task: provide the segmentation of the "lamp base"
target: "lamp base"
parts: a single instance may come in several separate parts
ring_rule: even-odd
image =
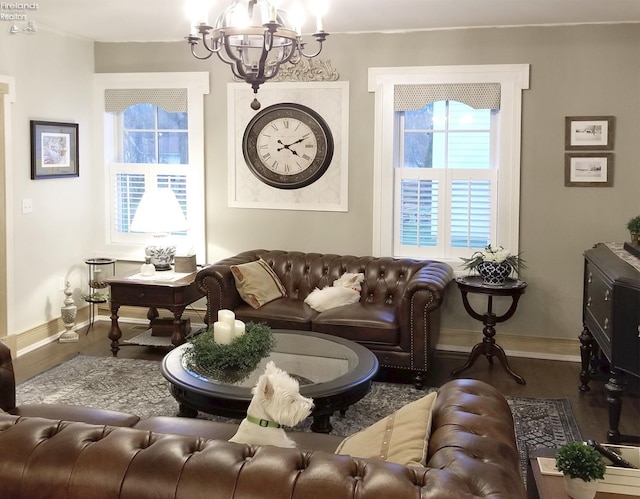
[[[146,256],[150,258],[150,263],[152,263],[157,271],[166,271],[171,270],[171,266],[176,250],[176,246],[172,244],[164,245],[158,245],[157,241],[153,241],[157,244],[146,246],[145,251]]]
[[[159,272],[172,270],[172,266],[170,265],[155,265],[155,270]]]

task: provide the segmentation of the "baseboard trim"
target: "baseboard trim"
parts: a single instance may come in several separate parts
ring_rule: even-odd
[[[524,336],[505,333],[496,334],[496,340],[508,356],[547,360],[554,360],[572,362],[580,362],[580,344],[578,339]],[[60,335],[65,330],[61,319],[57,318],[44,324],[18,334],[10,335],[3,339],[14,353],[18,357],[35,350],[47,344],[57,341]],[[482,333],[478,331],[466,330],[458,330],[442,328],[440,332],[440,339],[436,348],[441,351],[460,352],[468,353],[477,342],[481,341]],[[123,306],[119,310],[119,321],[123,323],[148,324],[147,310],[140,307]],[[191,319],[192,328],[203,327],[204,310],[191,308],[186,310],[181,317]],[[105,321],[110,321],[110,310],[108,306],[99,306],[96,311],[94,322]],[[75,329],[80,329],[88,324],[88,307],[79,310]]]
[[[497,342],[505,351],[508,356],[529,358],[545,360],[554,360],[572,362],[580,362],[580,343],[578,339],[524,336],[505,333],[500,333],[495,336]],[[462,352],[470,352],[474,345],[482,340],[482,333],[478,331],[462,330],[457,330],[442,328],[440,332],[440,337],[436,349],[441,351]]]

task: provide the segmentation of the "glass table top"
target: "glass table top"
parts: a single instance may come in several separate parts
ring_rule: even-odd
[[[253,387],[264,370],[269,361],[273,361],[277,367],[285,371],[298,380],[301,386],[330,382],[346,374],[358,365],[359,357],[356,351],[347,344],[331,339],[305,334],[296,333],[274,332],[276,345],[268,356],[261,360],[257,367],[242,380],[234,382],[209,376],[206,377],[186,367],[186,360],[181,356],[182,368],[191,376],[201,381],[240,387]],[[187,344],[180,347],[183,351],[191,346]]]

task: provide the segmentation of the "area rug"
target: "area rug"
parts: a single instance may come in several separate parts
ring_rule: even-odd
[[[17,404],[34,403],[56,403],[89,406],[133,413],[143,418],[156,415],[175,416],[179,406],[169,392],[169,384],[160,373],[160,363],[156,361],[78,355],[70,360],[17,386]],[[522,469],[526,469],[527,452],[542,447],[558,447],[568,442],[582,439],[568,400],[564,399],[550,399],[506,397],[513,414]],[[375,382],[370,393],[357,403],[350,407],[345,416],[335,415],[332,419],[333,433],[345,436],[360,430],[392,413],[404,405],[421,397],[429,390],[419,391],[409,385]],[[223,421],[231,421],[225,418],[200,413],[198,417]],[[296,429],[308,430],[309,420]]]

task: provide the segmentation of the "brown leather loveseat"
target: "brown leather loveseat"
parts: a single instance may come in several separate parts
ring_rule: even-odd
[[[259,249],[238,254],[203,269],[197,274],[196,283],[207,298],[206,324],[214,324],[220,309],[233,309],[237,318],[244,321],[264,322],[276,329],[305,330],[335,335],[357,342],[370,349],[378,358],[380,366],[412,371],[415,387],[422,388],[424,376],[432,361],[439,334],[439,308],[442,304],[446,287],[453,277],[453,269],[443,262],[368,256],[362,257]],[[255,309],[243,301],[237,290],[230,266],[256,261],[260,258],[267,262],[277,275],[286,291],[286,296],[275,300]],[[329,286],[345,272],[364,273],[360,302],[317,313],[303,301],[314,289]]]
[[[205,420],[173,417],[153,417],[142,420],[132,415],[83,407],[39,404],[15,407],[15,383],[9,349],[0,340],[0,498],[5,499],[294,499],[406,499],[412,498],[452,499],[471,498],[522,499],[526,496],[516,446],[511,412],[503,396],[489,385],[474,380],[454,380],[440,388],[435,405],[424,466],[403,466],[376,459],[363,459],[333,453],[342,438],[336,435],[301,432],[289,433],[299,445],[297,449],[235,444],[227,441],[236,431],[236,425]]]

